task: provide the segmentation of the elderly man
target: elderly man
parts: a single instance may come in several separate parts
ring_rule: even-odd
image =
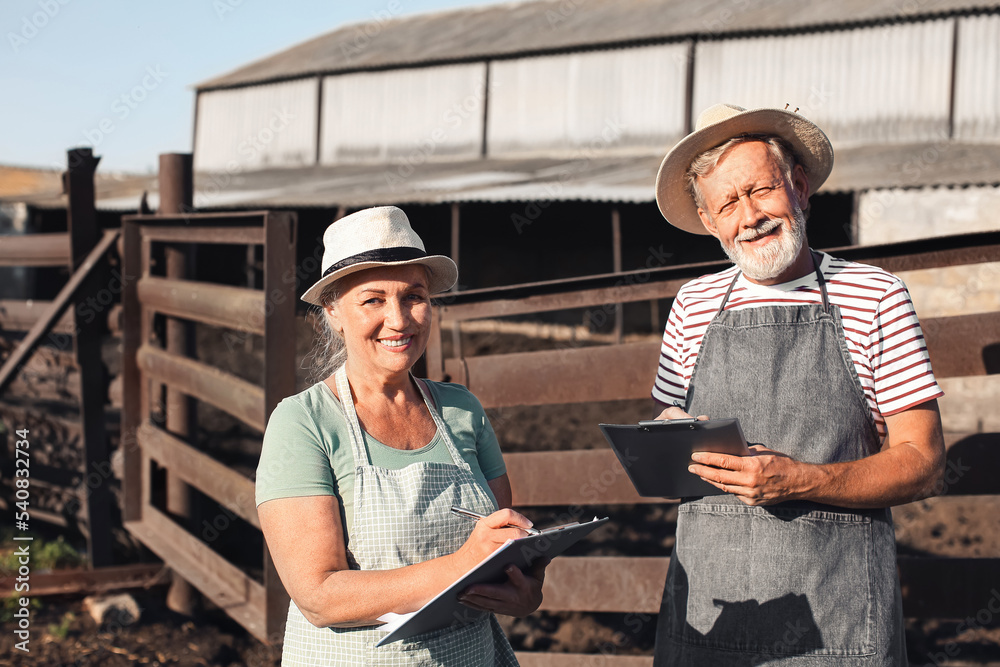
[[[679,291],[667,321],[653,397],[663,408],[660,419],[738,417],[753,451],[749,457],[696,453],[689,469],[725,493],[684,500],[679,507],[674,548],[657,629],[656,665],[680,666],[773,665],[906,666],[906,658],[893,526],[888,507],[930,496],[943,471],[944,449],[936,399],[942,395],[932,373],[922,333],[905,286],[891,273],[810,250],[805,235],[807,200],[831,172],[834,151],[819,127],[791,111],[717,105],[702,113],[695,130],[666,155],[657,178],[657,202],[666,220],[685,231],[716,236],[735,267],[690,281]]]

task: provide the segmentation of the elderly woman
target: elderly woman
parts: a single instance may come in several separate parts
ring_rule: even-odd
[[[453,287],[458,270],[451,258],[428,255],[402,210],[392,206],[359,211],[332,224],[324,235],[323,277],[301,297],[322,307],[328,334],[326,379],[281,402],[270,416],[257,473],[256,497],[261,526],[277,572],[290,596],[282,665],[517,665],[513,652],[493,613],[526,616],[540,605],[544,561],[527,573],[511,566],[505,584],[472,586],[460,595],[476,620],[377,648],[379,617],[389,612],[413,612],[512,537],[523,537],[532,522],[510,509],[511,490],[497,439],[478,400],[461,385],[416,380],[409,371],[425,350],[431,325],[430,295]],[[454,504],[489,516],[474,523],[450,513]]]

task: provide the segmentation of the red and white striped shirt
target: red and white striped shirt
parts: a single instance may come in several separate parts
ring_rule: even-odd
[[[925,341],[907,289],[899,278],[879,268],[835,258],[822,252],[821,268],[826,281],[830,303],[839,306],[847,346],[882,439],[886,436],[885,417],[943,395],[933,375]],[[666,324],[657,374],[651,396],[661,403],[684,402],[695,363],[704,335],[737,271],[735,266],[722,272],[700,277],[684,285],[675,299]],[[726,310],[775,305],[820,304],[822,300],[815,273],[811,272],[802,278],[778,285],[768,286],[757,285],[740,276],[726,305]]]

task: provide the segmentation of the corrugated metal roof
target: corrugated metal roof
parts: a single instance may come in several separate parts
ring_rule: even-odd
[[[195,174],[195,206],[201,210],[253,208],[358,207],[386,204],[469,202],[584,201],[639,203],[654,201],[653,184],[662,156],[647,154],[620,155],[596,157],[590,156],[442,161],[431,161],[402,172],[398,165],[375,164],[279,169],[230,174]],[[837,148],[833,173],[820,192],[844,192],[891,188],[1000,184],[1000,145],[938,142]],[[97,205],[100,210],[119,211],[136,210],[142,190],[149,189],[149,206],[157,208],[155,177],[142,177],[110,187],[98,186]],[[25,197],[5,197],[1,201],[17,201],[44,208],[65,207],[66,196],[53,192]]]
[[[896,0],[828,0],[804,2],[800,0],[760,0],[752,3],[726,0],[534,0],[393,18],[388,10],[373,14],[370,21],[348,25],[199,84],[198,89],[226,87],[315,74],[510,56],[696,36],[707,38],[730,34],[799,30],[813,27],[854,25],[1000,7],[998,1],[966,0],[926,0],[904,4]]]

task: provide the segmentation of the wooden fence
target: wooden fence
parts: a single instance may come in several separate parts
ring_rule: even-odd
[[[458,326],[464,321],[576,308],[614,308],[614,304],[674,297],[682,284],[699,275],[724,269],[728,262],[716,262],[459,293],[446,297],[436,309],[435,325],[427,355],[429,378],[464,383],[489,408],[649,398],[661,343],[632,343],[483,356],[443,356],[442,323]],[[514,490],[514,504],[519,507],[615,505],[666,501],[638,497],[611,449],[505,454],[505,459]],[[657,614],[669,559],[644,557],[563,557],[554,560],[547,573],[541,610]],[[911,617],[965,618],[982,609],[992,587],[1000,585],[1000,553],[991,558],[967,559],[899,557],[904,612]],[[937,378],[973,376],[999,372],[989,354],[1000,342],[1000,311],[983,314],[927,319],[922,323]],[[878,246],[831,249],[833,255],[879,266],[893,272],[1000,261],[1000,231]],[[636,667],[651,664],[651,658],[642,656],[580,655],[522,652],[518,656],[524,667],[601,666]],[[995,470],[1000,460],[1000,433],[947,437],[950,459],[963,450],[968,465],[975,456],[974,470]],[[947,495],[1000,493],[996,475],[970,473],[948,484]]]
[[[153,395],[160,387],[217,407],[262,433],[269,413],[281,399],[295,392],[295,347],[294,343],[296,218],[292,213],[266,211],[229,214],[140,215],[123,217],[124,273],[140,277],[124,290],[123,384],[124,526],[174,570],[263,642],[280,642],[288,600],[265,549],[261,556],[262,581],[248,574],[170,516],[165,504],[153,498],[154,470],[166,473],[168,494],[189,485],[217,502],[220,506],[259,530],[252,481],[199,450],[191,440],[153,422]],[[155,343],[153,336],[153,318],[158,315],[263,336],[265,368],[260,386]],[[175,248],[194,243],[210,246],[220,244],[263,245],[263,290],[165,277],[150,260],[157,244]]]
[[[71,275],[52,302],[27,300],[0,300],[0,332],[26,332],[0,369],[0,393],[7,387],[48,334],[57,333],[62,348],[72,344],[72,353],[80,374],[80,416],[84,454],[82,474],[85,478],[95,470],[110,470],[105,422],[106,394],[100,350],[101,341],[109,321],[114,321],[119,310],[112,307],[113,295],[107,285],[102,285],[96,269],[103,266],[120,234],[117,229],[101,231],[97,226],[94,187],[94,174],[99,160],[90,149],[68,150],[68,170],[64,175],[64,186],[68,199],[68,232],[7,236],[0,238],[0,266],[66,267]],[[114,501],[107,481],[108,473],[96,484],[82,484],[80,503],[83,513],[83,530],[87,536],[88,560],[91,567],[108,566],[112,560],[111,508]],[[61,486],[73,476],[37,461],[31,468],[31,483],[37,486],[51,484]],[[68,519],[32,506],[31,519],[64,524]],[[76,306],[89,301],[100,306],[83,313]]]

